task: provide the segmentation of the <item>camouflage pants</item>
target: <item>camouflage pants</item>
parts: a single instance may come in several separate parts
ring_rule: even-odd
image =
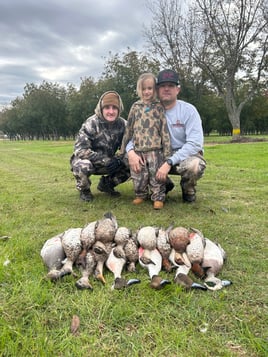
[[[197,182],[203,175],[206,168],[206,162],[201,154],[197,154],[184,160],[178,165],[173,166],[169,174],[172,175],[181,175],[181,180],[180,184],[183,192],[189,195],[192,195],[196,193],[195,187]]]
[[[74,156],[71,161],[71,170],[76,180],[76,187],[79,191],[90,190],[91,183],[90,176],[93,175],[106,175],[107,179],[112,187],[114,187],[126,181],[130,178],[130,172],[128,166],[127,160],[123,160],[126,166],[121,167],[113,174],[109,176],[105,166],[95,166],[90,160],[86,159],[81,159]]]
[[[141,172],[138,174],[131,170],[131,177],[133,181],[134,189],[136,197],[139,197],[145,199],[151,194],[151,201],[165,201],[165,192],[166,184],[156,180],[156,172],[163,162],[163,155],[162,151],[156,150],[155,151],[143,152],[135,152],[140,156],[141,156],[145,164],[141,167]]]

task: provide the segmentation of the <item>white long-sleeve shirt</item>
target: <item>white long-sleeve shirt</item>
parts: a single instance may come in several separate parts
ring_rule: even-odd
[[[172,108],[165,111],[166,118],[169,131],[170,135],[171,143],[173,154],[170,158],[172,161],[173,165],[179,164],[182,161],[189,157],[198,153],[198,152],[203,151],[203,145],[204,141],[202,124],[200,116],[196,108],[191,104],[181,100],[177,100],[176,105]],[[133,148],[133,143],[129,142],[126,148],[127,152]]]

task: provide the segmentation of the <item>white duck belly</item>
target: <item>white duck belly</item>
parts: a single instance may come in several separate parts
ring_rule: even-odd
[[[107,259],[106,264],[107,268],[114,274],[114,278],[116,279],[121,277],[122,271],[126,262],[126,260],[122,258],[119,258],[114,255],[114,248],[113,248]]]
[[[161,270],[162,264],[162,257],[159,251],[156,249],[149,251],[150,253],[149,258],[152,263],[146,264],[143,263],[140,259],[144,253],[144,250],[141,246],[139,249],[139,262],[142,267],[147,269],[149,273],[151,280],[154,275],[158,275]]]

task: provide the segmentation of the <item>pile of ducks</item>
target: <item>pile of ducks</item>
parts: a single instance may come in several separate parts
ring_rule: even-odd
[[[161,277],[161,270],[168,272],[175,271],[174,282],[187,290],[193,289],[210,290],[218,290],[232,283],[228,280],[222,280],[216,277],[222,269],[226,256],[225,252],[219,245],[204,237],[198,229],[171,226],[166,229],[150,226],[141,227],[134,233],[126,227],[119,227],[116,218],[111,212],[106,212],[101,219],[92,222],[81,228],[71,228],[47,240],[41,250],[41,257],[48,270],[47,278],[53,281],[57,281],[66,275],[71,274],[78,279],[75,284],[78,289],[94,289],[90,280],[92,276],[106,285],[104,273],[105,266],[114,276],[112,289],[122,289],[141,282],[136,278],[127,280],[122,277],[124,269],[135,274],[137,264],[148,271],[151,288],[158,290],[171,283],[170,281]],[[202,280],[202,283],[194,282],[188,272]],[[80,276],[75,272],[74,267],[80,271]]]

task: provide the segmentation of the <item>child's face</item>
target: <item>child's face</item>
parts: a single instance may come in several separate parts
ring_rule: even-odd
[[[154,97],[155,91],[155,85],[153,79],[147,79],[143,81],[142,88],[142,98],[145,103],[152,101]]]

